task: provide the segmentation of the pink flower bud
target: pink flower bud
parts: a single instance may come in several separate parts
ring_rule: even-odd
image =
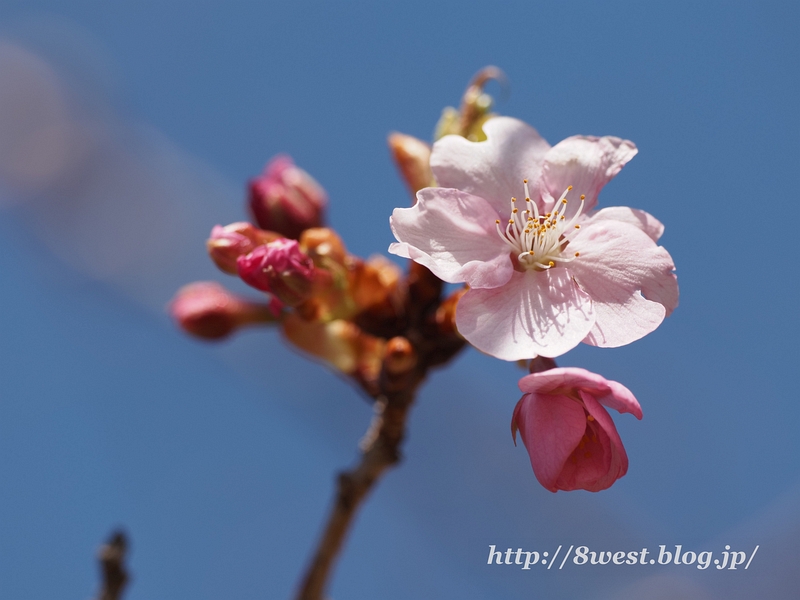
[[[237,274],[237,259],[241,256],[248,254],[258,246],[271,242],[282,237],[277,233],[261,230],[246,222],[237,222],[224,227],[217,225],[212,229],[210,239],[206,242],[209,255],[215,263],[222,271],[232,274]]]
[[[582,489],[594,492],[608,488],[628,471],[628,458],[618,433],[606,407],[622,413],[630,413],[641,420],[642,413],[639,403],[630,391],[622,385],[580,368],[552,368],[523,377],[518,384],[524,394],[516,406],[511,425],[513,437],[518,430],[529,454],[535,477],[549,491]]]
[[[236,329],[246,325],[276,321],[280,313],[280,305],[275,302],[261,304],[247,301],[232,294],[216,282],[195,282],[180,289],[170,304],[169,311],[182,329],[195,336],[207,339],[220,339],[226,337]]]
[[[290,157],[280,154],[269,162],[261,176],[251,181],[249,185],[249,205],[255,219],[259,226],[265,229],[277,232],[289,238],[297,239],[304,230],[313,227],[320,227],[323,223],[323,212],[328,199],[324,189],[307,173],[296,166]]]
[[[248,284],[257,289],[271,293],[286,305],[293,306],[300,304],[311,296],[316,270],[311,259],[300,250],[296,240],[281,239],[256,248],[247,255],[239,257],[237,264],[239,276]]]

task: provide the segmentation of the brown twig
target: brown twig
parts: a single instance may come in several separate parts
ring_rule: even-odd
[[[316,550],[296,596],[297,600],[322,600],[336,560],[360,506],[382,475],[401,460],[401,447],[405,434],[407,419],[418,389],[430,368],[448,361],[463,347],[464,342],[455,332],[442,328],[435,318],[441,295],[441,282],[424,267],[412,262],[408,283],[408,295],[406,303],[407,326],[404,334],[388,341],[379,384],[379,392],[375,397],[375,413],[370,427],[361,443],[361,455],[358,463],[353,469],[339,473],[334,503]]]
[[[102,571],[103,585],[96,600],[121,600],[123,590],[129,579],[124,562],[127,550],[127,540],[125,534],[121,531],[115,531],[107,543],[102,546],[99,553],[99,559]]]

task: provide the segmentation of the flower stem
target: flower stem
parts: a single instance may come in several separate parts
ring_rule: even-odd
[[[375,404],[375,415],[362,443],[362,452],[359,462],[353,469],[341,472],[338,477],[336,495],[324,531],[310,565],[303,579],[297,600],[323,600],[323,595],[334,565],[355,516],[362,503],[384,473],[400,461],[400,446],[404,437],[407,417],[414,400],[415,390],[422,378],[415,377],[416,381],[409,387],[378,398]]]
[[[371,394],[375,399],[375,413],[371,424],[360,445],[361,455],[355,468],[339,473],[334,501],[321,537],[296,595],[296,600],[322,600],[336,561],[359,508],[383,474],[401,460],[401,446],[405,436],[407,419],[419,388],[431,368],[446,363],[463,348],[464,342],[453,329],[437,322],[436,313],[441,301],[441,282],[424,267],[412,262],[404,311],[404,324],[400,335],[388,340],[376,393]]]

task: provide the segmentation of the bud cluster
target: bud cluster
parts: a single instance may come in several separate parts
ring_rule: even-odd
[[[431,331],[441,331],[452,348],[460,348],[462,342],[452,323],[454,302],[438,306],[441,282],[427,271],[414,264],[408,277],[404,277],[396,265],[381,255],[364,260],[349,253],[339,235],[324,224],[327,193],[309,174],[297,167],[289,157],[281,155],[268,162],[261,176],[249,182],[247,204],[254,221],[214,226],[207,242],[208,255],[222,272],[234,276],[265,295],[260,302],[240,298],[214,283],[197,283],[182,289],[171,305],[172,314],[185,331],[202,339],[222,339],[241,327],[258,323],[280,325],[285,338],[298,348],[355,379],[369,393],[377,396],[381,371],[394,374],[415,368],[416,351],[404,336],[410,325],[419,326],[419,314],[427,311],[426,322]],[[433,184],[429,145],[411,136],[392,134],[388,143],[399,170],[412,193]]]

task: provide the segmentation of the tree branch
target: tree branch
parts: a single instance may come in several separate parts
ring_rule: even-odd
[[[360,459],[355,467],[339,474],[334,502],[318,545],[296,596],[296,600],[322,600],[336,560],[359,508],[382,475],[401,460],[401,446],[405,435],[407,419],[418,389],[424,380],[430,368],[448,361],[465,345],[454,329],[443,328],[436,320],[436,311],[439,306],[442,283],[425,268],[412,262],[406,306],[407,326],[404,336],[395,337],[388,341],[379,383],[373,420],[362,442]]]
[[[123,590],[129,579],[124,562],[127,550],[127,540],[125,534],[121,531],[115,531],[107,543],[102,546],[99,553],[99,558],[103,579],[103,585],[96,600],[121,600]]]
[[[363,441],[363,448],[359,463],[351,470],[341,472],[338,477],[335,500],[320,542],[297,596],[298,600],[322,600],[325,588],[336,559],[342,547],[351,524],[361,504],[384,472],[400,461],[400,446],[405,433],[405,427],[408,411],[414,399],[414,388],[377,398],[375,405],[376,410],[373,422]]]

